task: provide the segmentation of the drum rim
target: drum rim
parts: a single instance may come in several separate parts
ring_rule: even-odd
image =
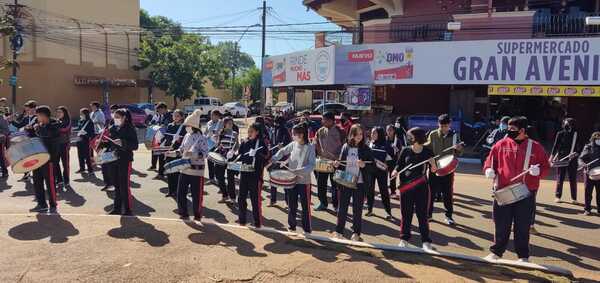
[[[15,171],[15,169],[19,163],[27,162],[25,160],[26,158],[23,158],[15,162],[11,161],[10,160],[11,166],[11,167],[14,173],[19,174],[33,171],[34,170],[38,169],[43,166],[50,161],[50,155],[47,153],[37,153],[32,155],[27,156],[27,158],[31,157],[33,156],[37,156],[41,158],[36,158],[40,160],[41,161],[35,165],[37,166],[32,167],[33,169],[26,171],[21,170]],[[24,168],[26,167],[20,166],[20,168]]]

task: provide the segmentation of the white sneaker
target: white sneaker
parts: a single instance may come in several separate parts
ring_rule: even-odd
[[[353,241],[362,242],[363,240],[360,236],[359,234],[355,233],[353,233],[351,239]]]
[[[404,240],[400,240],[399,244],[397,245],[402,248],[407,248],[408,246],[408,242]]]
[[[455,221],[451,218],[446,217],[445,219],[445,223],[448,225],[454,225],[455,223]]]
[[[333,238],[338,239],[344,239],[343,235],[340,233],[336,232],[333,234]]]
[[[529,258],[519,258],[517,261],[521,263],[529,263]]]
[[[491,253],[485,257],[484,256],[484,260],[491,261],[496,261],[502,258],[500,258],[500,257],[493,253]]]
[[[432,243],[423,243],[422,245],[422,249],[425,251],[435,251],[435,248],[430,244]]]
[[[559,198],[555,198],[554,202],[557,203],[561,203],[561,199]]]

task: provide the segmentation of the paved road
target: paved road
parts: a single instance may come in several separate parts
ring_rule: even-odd
[[[544,181],[538,197],[537,220],[536,225],[541,234],[532,237],[532,258],[534,262],[561,266],[573,270],[576,276],[588,278],[599,275],[600,267],[600,218],[597,214],[593,216],[582,216],[582,207],[578,205],[553,203],[553,182]],[[450,227],[442,223],[443,213],[442,209],[437,209],[431,226],[433,243],[441,250],[480,256],[485,256],[493,237],[493,227],[491,219],[491,204],[489,190],[489,181],[478,175],[458,173],[456,178],[455,191],[455,219],[458,225]],[[135,215],[171,218],[177,218],[175,211],[176,205],[173,199],[165,198],[166,182],[152,179],[157,173],[144,170],[149,166],[150,153],[141,149],[135,156],[134,169],[131,183],[134,197],[134,211]],[[99,171],[96,175],[88,176],[76,175],[72,176],[72,189],[59,193],[59,211],[63,213],[90,214],[94,215],[105,214],[112,206],[112,193],[99,191],[102,184]],[[32,184],[17,181],[13,175],[8,180],[0,180],[0,214],[25,213],[35,205]],[[365,241],[392,244],[397,244],[399,235],[399,220],[387,221],[383,218],[385,214],[378,198],[374,217],[365,217],[363,227]],[[217,187],[210,185],[205,187],[204,210],[204,217],[220,223],[235,223],[237,207],[218,203],[220,197]],[[283,230],[287,225],[287,213],[284,203],[280,201],[276,207],[263,207],[265,226]],[[312,221],[315,233],[325,234],[334,229],[336,218],[332,212],[312,212]],[[398,200],[393,200],[393,213],[396,218],[400,216]],[[263,204],[268,203],[268,192],[263,190]],[[416,235],[410,242],[416,245],[421,243]],[[76,161],[73,157],[71,168],[77,169]],[[583,187],[580,183],[580,199],[583,198]],[[504,258],[515,258],[515,254],[509,253]],[[314,187],[312,203],[317,201]],[[345,235],[349,237],[351,231],[347,230]],[[441,203],[437,203],[436,207],[442,207]],[[74,149],[71,156],[76,156]],[[415,234],[418,230],[414,227]]]

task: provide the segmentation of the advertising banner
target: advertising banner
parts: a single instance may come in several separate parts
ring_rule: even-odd
[[[351,86],[346,88],[346,105],[349,110],[370,110],[372,101],[372,88],[368,86]]]
[[[335,46],[291,53],[279,56],[274,56],[266,58],[262,76],[264,86],[296,86],[319,85],[329,85],[334,84],[335,58]]]
[[[563,97],[595,97],[600,98],[600,86],[548,86],[514,85],[490,85],[488,88],[488,94],[494,96],[545,96],[554,97],[558,96]]]

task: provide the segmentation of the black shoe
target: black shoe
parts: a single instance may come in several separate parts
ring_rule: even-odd
[[[152,171],[156,170],[156,167],[152,166],[148,168],[147,171]]]
[[[113,210],[108,213],[110,215],[119,215],[121,214],[120,211],[116,210]]]
[[[107,185],[105,186],[100,190],[102,191],[106,191],[111,187]]]
[[[83,169],[81,169],[75,172],[77,174],[81,174],[85,172],[85,170]]]
[[[165,198],[174,197],[174,195],[172,194],[167,194],[166,193]]]
[[[369,217],[373,216],[373,212],[371,211],[366,211],[368,212],[364,214],[366,215],[364,216]]]
[[[37,206],[29,210],[31,212],[47,212],[48,208],[47,206],[37,205]]]
[[[133,214],[131,210],[126,210],[128,211],[124,211],[126,212],[122,214],[125,216],[133,216]]]
[[[55,207],[50,207],[50,210],[49,208],[48,213],[57,214],[57,208]]]
[[[194,219],[194,221],[196,221],[200,222],[201,220],[201,216],[196,216],[192,219]]]
[[[182,220],[189,220],[189,215],[180,215],[179,219],[180,218]]]

